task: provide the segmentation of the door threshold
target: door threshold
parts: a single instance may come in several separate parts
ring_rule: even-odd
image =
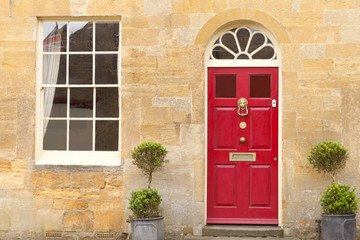
[[[233,225],[218,224],[214,225],[207,225],[202,228],[202,236],[225,237],[268,237],[283,238],[283,229],[278,226],[256,225]]]

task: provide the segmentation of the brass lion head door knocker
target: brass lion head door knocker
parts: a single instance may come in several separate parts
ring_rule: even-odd
[[[240,117],[245,117],[248,113],[248,107],[247,109],[248,101],[247,99],[242,97],[243,98],[238,99],[238,115],[242,116]],[[245,113],[241,113],[241,111],[245,111]]]

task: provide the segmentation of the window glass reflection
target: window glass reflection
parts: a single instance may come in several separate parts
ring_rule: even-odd
[[[66,55],[52,54],[45,54],[47,55],[43,55],[43,67],[42,80],[43,84],[49,84],[53,85],[58,84],[65,84],[66,82]]]
[[[69,83],[72,84],[92,84],[92,66],[93,56],[91,55],[87,55],[83,54],[81,55],[75,54],[77,55],[70,55],[69,58]]]
[[[92,117],[93,115],[93,89],[91,88],[73,88],[71,89],[70,90],[70,117]]]
[[[43,27],[43,51],[46,52],[66,52],[67,40],[67,26],[66,22],[44,22]]]
[[[83,151],[92,150],[92,139],[93,127],[93,123],[92,121],[72,120],[74,121],[70,121],[69,132],[69,150],[81,150]]]
[[[43,123],[44,128],[43,149],[46,150],[66,150],[66,133],[67,135],[66,127],[67,125],[65,120],[44,120]]]
[[[100,22],[96,23],[96,46],[95,50],[98,51],[116,51],[118,50],[119,40],[119,23],[117,22]]]
[[[117,84],[117,64],[118,58],[117,54],[99,54],[95,55],[95,83],[98,84]]]
[[[119,104],[118,88],[97,88],[96,91],[96,117],[118,117],[119,115]]]
[[[92,51],[93,49],[93,23],[91,22],[71,22],[69,28],[69,43],[70,51]]]
[[[65,88],[45,88],[44,91],[44,117],[66,117],[67,113],[67,89]]]
[[[96,121],[96,131],[95,146],[95,150],[98,151],[117,151],[118,149],[118,142],[119,122],[117,121]]]

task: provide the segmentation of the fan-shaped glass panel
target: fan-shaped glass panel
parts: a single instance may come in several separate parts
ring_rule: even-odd
[[[268,46],[267,46],[263,48],[252,56],[253,59],[272,59],[275,53],[274,49],[272,47]]]
[[[250,31],[244,28],[243,29],[239,29],[237,32],[237,39],[239,43],[241,50],[241,51],[245,51],[247,44],[249,40],[250,35]]]
[[[223,33],[215,42],[212,48],[210,59],[215,59],[220,60],[224,59],[245,60],[260,59],[271,60],[276,59],[276,51],[274,45],[265,33],[259,30],[253,28],[247,27],[241,27],[236,29],[232,29]]]

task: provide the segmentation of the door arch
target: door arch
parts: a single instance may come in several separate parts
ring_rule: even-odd
[[[226,224],[272,224],[277,225],[281,223],[281,188],[279,182],[281,182],[281,141],[281,127],[278,122],[281,117],[281,53],[278,43],[274,35],[259,23],[248,21],[238,21],[226,25],[216,31],[208,43],[205,54],[206,98],[206,153],[207,157],[206,172],[206,197],[207,201],[206,216],[206,223],[211,224],[219,223]],[[247,103],[247,108],[240,108],[240,98],[244,98]]]

